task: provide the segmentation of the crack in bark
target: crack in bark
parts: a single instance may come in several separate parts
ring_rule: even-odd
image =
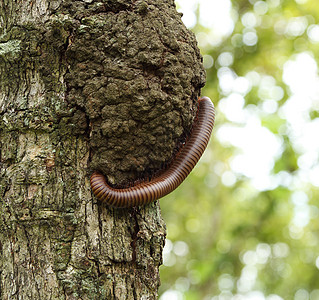
[[[2,294],[2,272],[0,269],[0,298],[1,300],[3,295]]]
[[[98,214],[97,216],[98,220],[99,232],[99,240],[98,238],[99,250],[101,254],[102,244],[101,246],[102,241],[103,231],[103,224],[101,218],[102,213],[102,209],[100,205],[97,206],[98,210]],[[92,199],[92,206],[93,204],[93,194],[91,191]]]
[[[38,299],[41,299],[40,292],[40,290],[37,283],[34,272],[33,259],[34,261],[35,256],[32,252],[31,246],[30,243],[30,238],[25,226],[21,224],[19,225],[22,227],[24,234],[26,238],[27,243],[26,244],[29,254],[29,267],[31,271],[34,283],[35,288],[38,295]]]
[[[131,233],[132,239],[131,246],[133,250],[132,257],[132,263],[136,263],[136,242],[137,244],[139,230],[140,230],[137,217],[138,208],[135,208],[135,207],[131,209],[130,213],[133,218],[135,222],[133,230]]]

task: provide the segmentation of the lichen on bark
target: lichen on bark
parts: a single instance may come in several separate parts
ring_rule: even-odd
[[[179,141],[191,127],[196,110],[196,101],[204,81],[204,72],[194,36],[183,26],[172,0],[92,0],[66,1],[28,0],[22,1],[4,0],[0,5],[0,298],[23,299],[66,299],[156,299],[159,282],[158,268],[161,263],[165,236],[165,228],[157,202],[142,208],[117,210],[99,204],[91,194],[89,177],[93,169],[101,169],[112,183],[124,184],[154,172],[170,161]]]

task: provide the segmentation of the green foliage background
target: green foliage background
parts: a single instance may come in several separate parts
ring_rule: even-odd
[[[232,0],[234,28],[232,33],[224,38],[220,44],[200,46],[204,59],[213,59],[214,65],[207,67],[207,83],[201,94],[212,98],[217,110],[216,124],[208,150],[196,168],[181,187],[161,201],[163,216],[167,224],[168,235],[164,255],[164,264],[161,268],[161,299],[263,299],[274,300],[283,299],[310,300],[319,299],[319,217],[318,185],[307,180],[308,173],[318,167],[318,154],[313,156],[313,162],[308,169],[303,167],[302,158],[308,151],[296,146],[294,127],[280,110],[293,95],[292,89],[283,79],[284,66],[290,60],[294,61],[299,54],[305,53],[318,62],[319,57],[319,40],[314,40],[313,33],[318,30],[319,12],[319,2],[315,0],[270,0],[264,1]],[[260,81],[243,94],[244,100],[243,111],[256,116],[260,122],[281,144],[279,153],[276,157],[268,177],[279,178],[276,185],[263,189],[255,188],[253,178],[232,170],[232,159],[242,151],[233,144],[223,142],[218,133],[222,126],[229,125],[241,128],[246,126],[229,120],[219,105],[220,100],[232,94],[221,87],[219,72],[225,67],[237,77],[249,78],[248,74],[270,79],[271,84],[263,87]],[[315,124],[319,115],[319,96],[312,98],[313,103],[304,113],[305,124]],[[198,23],[191,30],[202,37],[209,34],[210,29]],[[259,38],[256,43],[246,44],[243,37],[249,31]],[[275,86],[282,96],[275,93],[275,109],[265,109],[267,101],[274,102],[271,92]],[[232,59],[225,62],[220,57],[225,53]],[[313,141],[318,140],[318,135],[314,134]],[[250,143],[256,142],[247,138]]]

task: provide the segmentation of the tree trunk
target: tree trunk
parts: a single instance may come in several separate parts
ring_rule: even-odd
[[[183,25],[172,0],[53,0],[25,0],[21,1],[1,0],[0,5],[0,236],[0,299],[156,299],[160,282],[158,269],[161,263],[165,236],[165,225],[162,219],[158,201],[147,206],[128,209],[115,209],[99,203],[91,192],[89,178],[94,169],[104,173],[110,183],[119,188],[153,174],[167,164],[190,129],[196,112],[196,101],[204,82],[204,72],[194,36]]]

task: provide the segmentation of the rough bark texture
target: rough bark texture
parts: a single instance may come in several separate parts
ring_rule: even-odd
[[[159,268],[165,236],[165,226],[161,217],[158,203],[136,209],[113,209],[99,204],[91,194],[89,177],[93,169],[101,170],[111,183],[121,186],[155,172],[169,162],[180,141],[188,134],[196,109],[196,101],[204,81],[204,72],[194,36],[183,25],[172,0],[98,0],[66,1],[26,0],[20,1],[0,0],[0,299],[156,299],[159,282]]]

